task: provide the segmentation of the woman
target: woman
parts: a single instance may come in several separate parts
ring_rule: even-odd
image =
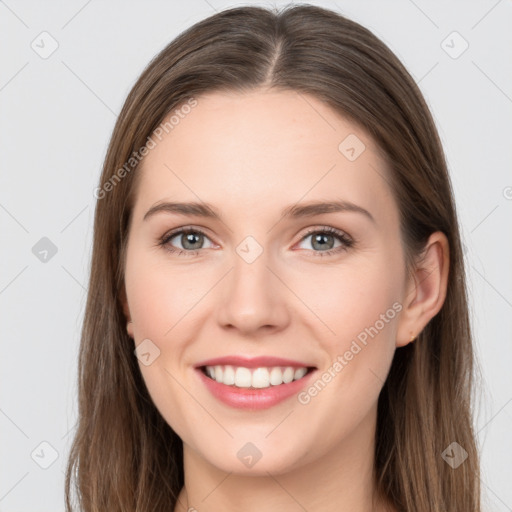
[[[80,511],[223,510],[480,511],[478,455],[471,420],[473,355],[459,230],[444,156],[432,117],[415,83],[393,53],[367,29],[329,10],[302,4],[276,12],[252,6],[225,10],[189,28],[153,59],[130,92],[114,129],[98,188],[91,275],[79,359],[79,422],[69,461],[66,482],[67,509],[72,511],[71,496],[74,475]]]

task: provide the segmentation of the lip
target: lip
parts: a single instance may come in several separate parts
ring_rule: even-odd
[[[256,410],[268,409],[299,393],[302,389],[308,385],[312,377],[318,371],[309,366],[310,371],[302,378],[291,382],[265,388],[239,388],[220,383],[209,377],[202,371],[202,366],[194,369],[208,390],[213,396],[223,403],[229,406],[237,409]],[[279,366],[274,364],[271,366]]]
[[[286,367],[288,366],[296,368],[305,367],[309,368],[315,366],[310,364],[294,360],[286,359],[278,357],[265,356],[251,357],[253,358],[231,355],[205,360],[199,363],[194,367],[197,369],[206,366],[227,365],[238,366],[248,368],[268,367],[281,366]]]

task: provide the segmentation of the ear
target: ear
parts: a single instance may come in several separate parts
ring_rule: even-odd
[[[131,317],[128,305],[127,297],[126,292],[125,286],[123,283],[120,294],[120,300],[123,308],[123,312],[127,323],[126,328],[129,336],[132,338],[134,337],[133,330],[133,324],[131,320]]]
[[[423,252],[416,261],[415,266],[407,280],[403,301],[403,308],[397,332],[396,346],[400,347],[408,344],[424,329],[427,324],[440,310],[445,300],[446,296],[449,268],[449,243],[444,233],[437,231],[430,236]]]

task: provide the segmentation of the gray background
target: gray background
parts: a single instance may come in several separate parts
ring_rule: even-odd
[[[187,1],[186,6],[168,1],[59,1],[45,2],[8,0],[0,3],[0,139],[1,149],[0,216],[2,237],[0,287],[2,329],[0,405],[0,511],[63,511],[64,468],[76,419],[76,367],[80,329],[84,310],[95,201],[93,195],[115,119],[130,88],[148,61],[181,31],[218,10],[240,4],[210,0]],[[431,2],[425,0],[363,1],[309,2],[334,9],[367,26],[390,46],[417,80],[433,112],[448,156],[466,251],[474,330],[484,386],[475,421],[482,457],[482,483],[487,511],[512,511],[512,488],[510,484],[512,444],[512,328],[511,224],[512,210],[512,30],[512,3],[508,0]],[[46,236],[58,251],[53,255],[47,240],[39,241]],[[52,44],[59,47],[48,57]]]

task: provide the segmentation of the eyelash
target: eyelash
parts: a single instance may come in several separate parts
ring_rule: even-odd
[[[322,226],[324,227],[311,229],[300,239],[301,243],[304,239],[313,234],[326,234],[333,235],[341,241],[342,245],[336,248],[330,249],[326,251],[312,251],[314,255],[319,257],[332,256],[348,249],[352,247],[355,243],[353,239],[343,232],[329,226]],[[186,228],[180,228],[164,235],[159,241],[158,245],[163,247],[166,250],[177,255],[196,256],[201,249],[195,250],[185,250],[177,248],[174,248],[167,243],[177,235],[194,233],[203,235],[207,237],[206,233],[199,229],[188,227]]]

